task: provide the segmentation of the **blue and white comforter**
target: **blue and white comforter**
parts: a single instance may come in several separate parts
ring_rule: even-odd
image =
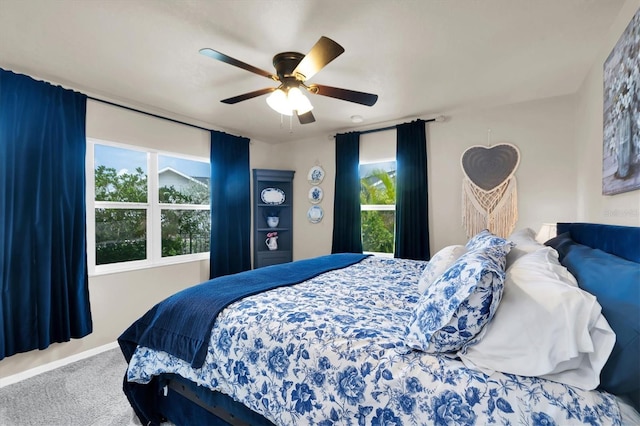
[[[459,361],[443,355],[432,355],[408,349],[402,341],[418,298],[417,283],[426,262],[370,257],[353,266],[324,274],[299,285],[280,288],[243,299],[222,311],[214,326],[204,368],[194,369],[186,362],[165,353],[139,347],[132,358],[127,375],[129,381],[147,384],[155,374],[176,373],[199,384],[226,394],[279,425],[486,425],[491,423],[505,425],[620,425],[616,400],[609,394],[592,391],[584,391],[541,379],[497,373],[489,376],[467,368]]]

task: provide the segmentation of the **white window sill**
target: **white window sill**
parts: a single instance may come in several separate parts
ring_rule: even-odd
[[[205,260],[209,260],[209,253],[199,253],[199,254],[176,256],[162,258],[162,260],[157,262],[151,262],[146,260],[142,261],[127,262],[96,266],[94,271],[89,273],[89,277],[101,276],[126,272],[136,271],[167,266],[193,262],[199,262]]]

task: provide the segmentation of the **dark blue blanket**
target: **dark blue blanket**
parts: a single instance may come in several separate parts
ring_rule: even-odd
[[[363,260],[367,255],[348,253],[341,253],[265,267],[236,274],[220,277],[183,290],[169,297],[155,306],[126,330],[118,339],[121,349],[128,362],[138,345],[169,353],[190,363],[196,369],[202,366],[206,357],[211,330],[218,313],[228,305],[245,297],[275,288],[299,283],[325,272],[350,266]]]

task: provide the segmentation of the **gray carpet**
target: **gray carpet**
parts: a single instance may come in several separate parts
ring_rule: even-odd
[[[0,426],[29,426],[33,425],[62,426],[119,426],[140,425],[122,390],[122,382],[126,368],[126,363],[119,349],[113,349],[5,387],[0,388]]]

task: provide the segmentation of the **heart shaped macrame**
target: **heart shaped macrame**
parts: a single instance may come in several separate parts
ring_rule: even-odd
[[[461,164],[464,175],[463,184],[463,222],[468,238],[484,229],[488,229],[494,234],[505,237],[510,234],[517,220],[517,194],[515,173],[520,161],[519,150],[513,145],[504,143],[489,147],[481,146],[472,146],[463,153],[461,159]]]

